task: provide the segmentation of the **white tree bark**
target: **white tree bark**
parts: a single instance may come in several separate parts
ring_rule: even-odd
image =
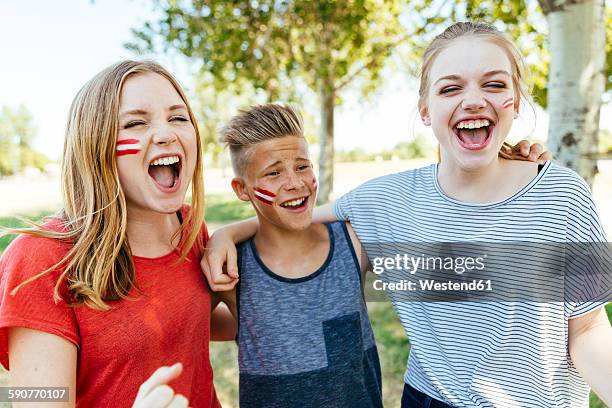
[[[597,172],[596,156],[602,95],[605,89],[605,21],[604,17],[605,0],[539,1],[547,16],[550,32],[550,64],[548,90],[548,110],[550,117],[548,147],[556,160],[562,164],[575,170],[592,186],[593,179]]]

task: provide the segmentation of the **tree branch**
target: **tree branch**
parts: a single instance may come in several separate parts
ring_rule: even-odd
[[[408,38],[422,34],[426,29],[438,16],[445,2],[441,2],[441,5],[434,14],[435,17],[428,17],[423,25],[416,30],[411,33],[403,35],[395,41],[388,46],[390,47],[395,47],[408,39]],[[353,73],[347,76],[339,85],[334,88],[334,91],[337,92],[346,86],[350,83],[364,71],[366,70],[375,63],[378,56],[386,50],[382,50],[379,52],[374,54],[368,63],[364,64]]]

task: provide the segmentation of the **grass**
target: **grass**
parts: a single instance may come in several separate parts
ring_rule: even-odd
[[[369,314],[374,330],[381,361],[383,380],[383,391],[384,407],[399,407],[403,386],[403,377],[406,361],[410,348],[408,340],[396,314],[390,302],[373,302],[368,304]],[[238,391],[237,351],[235,343],[231,342],[215,343],[211,344],[210,354],[215,376],[215,384],[217,392],[225,408],[238,407],[237,399]],[[208,195],[206,202],[206,217],[207,223],[221,224],[249,217],[254,215],[252,208],[246,203],[241,202],[229,195]],[[0,218],[0,225],[6,227],[17,227],[26,225],[14,217]],[[604,404],[592,393],[590,399],[590,408],[605,408]],[[4,250],[13,237],[0,237],[0,253]],[[51,212],[39,212],[25,217],[32,220],[39,220]],[[0,369],[0,385],[5,385],[7,380],[7,373]],[[612,304],[607,304],[606,309],[609,319],[612,323]],[[7,406],[0,403],[0,407]]]
[[[0,217],[0,226],[10,228],[18,228],[25,227],[28,225],[18,217]],[[47,216],[51,215],[53,213],[49,211],[44,211],[36,213],[27,215],[23,217],[32,221],[38,221]],[[16,236],[10,235],[0,236],[0,254],[4,251],[9,244]]]
[[[245,202],[240,201],[232,195],[218,194],[210,194],[206,196],[205,204],[206,202],[205,218],[207,223],[225,223],[247,218],[254,216],[255,213],[250,204]]]

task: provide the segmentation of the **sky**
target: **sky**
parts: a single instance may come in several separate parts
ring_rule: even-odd
[[[122,46],[133,38],[129,28],[140,28],[144,21],[155,18],[148,0],[65,0],[57,2],[42,0],[0,1],[0,14],[3,22],[0,26],[0,70],[0,105],[8,105],[15,108],[23,103],[33,114],[37,132],[33,142],[35,148],[54,160],[60,157],[63,144],[64,130],[68,110],[73,97],[85,82],[105,67],[123,58],[136,58]],[[383,85],[374,96],[364,100],[356,90],[348,90],[343,95],[343,104],[337,110],[335,121],[336,148],[345,150],[360,147],[367,151],[380,151],[425,131],[416,114],[416,86],[401,73],[390,73]],[[511,137],[516,140],[535,132],[531,139],[545,140],[547,117],[540,111],[536,121],[530,112],[515,124]],[[155,59],[171,71],[188,90],[192,82],[190,74],[182,61],[158,54]],[[612,107],[609,103],[602,111],[602,127],[612,128]],[[316,117],[318,110],[310,112]]]

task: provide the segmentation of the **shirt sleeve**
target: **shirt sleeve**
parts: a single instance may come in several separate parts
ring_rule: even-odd
[[[587,185],[581,181],[582,187],[581,191],[582,195],[580,203],[582,217],[575,215],[570,222],[571,226],[568,230],[569,240],[567,251],[569,275],[566,275],[566,296],[569,296],[570,312],[570,319],[582,316],[602,307],[612,299],[612,246],[607,240],[607,236],[602,224],[595,204]]]
[[[360,187],[358,187],[345,194],[337,200],[335,202],[333,206],[334,212],[336,216],[339,221],[348,221],[350,222],[354,215],[353,211],[353,207],[356,195]]]
[[[64,299],[57,302],[54,299],[54,287],[62,271],[57,268],[21,287],[15,294],[11,294],[12,290],[22,282],[54,266],[66,252],[64,244],[52,239],[23,235],[14,240],[0,259],[0,363],[9,370],[8,357],[8,328],[13,327],[23,327],[41,331],[59,336],[79,346],[80,342],[76,317],[73,309],[68,307]],[[62,294],[65,299],[68,291],[64,289]]]

